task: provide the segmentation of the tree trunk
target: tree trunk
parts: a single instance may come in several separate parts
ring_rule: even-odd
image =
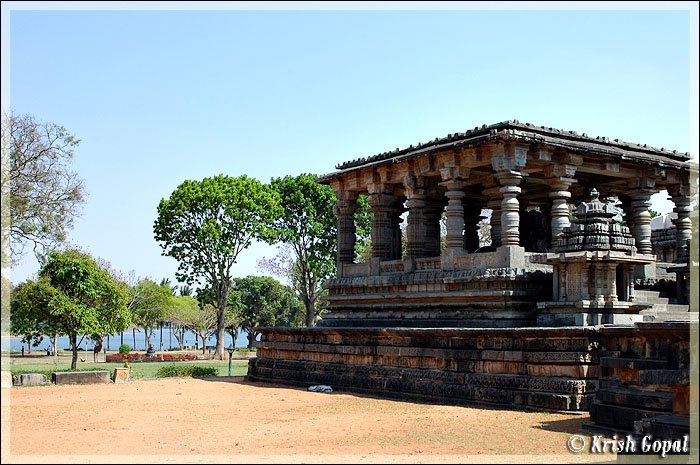
[[[136,329],[134,328],[132,328],[133,344],[132,350],[136,350]]]
[[[120,336],[120,345],[123,345],[124,343],[124,333],[125,332],[121,331]]]
[[[72,352],[71,369],[76,369],[77,367],[78,354],[77,339],[77,333],[71,333],[69,336],[71,347]]]
[[[228,302],[228,297],[230,282],[225,282],[224,284],[220,285],[217,294],[217,324],[216,337],[217,341],[215,354],[214,355],[214,359],[219,360],[224,360],[225,356],[224,355],[226,351],[224,346],[225,340],[225,326],[226,328],[225,313]]]
[[[148,329],[148,327],[144,326],[145,345],[145,349],[147,350],[150,345],[150,337]]]
[[[95,344],[93,350],[93,361],[96,363],[98,359],[98,355],[101,350],[102,350],[103,346],[103,338],[101,337],[95,341]]]
[[[305,297],[304,302],[306,310],[306,327],[313,327],[315,324],[315,306],[313,300]]]
[[[163,322],[160,322],[160,334],[159,349],[162,353],[163,349]]]
[[[247,331],[248,343],[247,348],[251,349],[256,347],[256,336],[255,332],[251,329],[250,329],[248,330]]]
[[[168,327],[169,329],[169,350],[172,350],[172,322],[170,322]]]
[[[58,356],[58,346],[57,348],[58,340],[58,336],[59,335],[55,334],[53,336],[53,355],[56,360]]]
[[[205,355],[206,355],[206,335],[202,334],[200,335],[202,342],[202,354]]]

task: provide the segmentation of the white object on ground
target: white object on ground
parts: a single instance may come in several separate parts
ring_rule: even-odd
[[[307,391],[318,392],[329,393],[333,392],[333,390],[330,386],[326,385],[313,385],[315,386],[310,386]]]

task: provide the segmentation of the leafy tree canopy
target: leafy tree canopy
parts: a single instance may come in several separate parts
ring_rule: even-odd
[[[242,326],[248,334],[249,342],[249,347],[254,347],[258,326],[299,326],[303,324],[304,312],[304,307],[296,296],[291,288],[283,285],[273,278],[264,276],[248,276],[247,278],[234,278],[234,290],[239,296],[238,316]]]
[[[106,333],[113,334],[124,329],[131,323],[130,314],[126,306],[128,298],[122,286],[118,285],[106,270],[98,266],[94,259],[88,255],[76,250],[70,250],[63,252],[53,251],[48,254],[47,260],[40,270],[38,281],[28,281],[18,286],[12,298],[11,324],[14,334],[65,334],[69,336],[73,353],[72,368],[77,364],[78,335],[98,336]]]
[[[271,179],[271,186],[279,195],[283,213],[276,219],[274,225],[279,241],[287,245],[274,260],[263,260],[259,263],[263,268],[278,275],[283,275],[289,279],[305,307],[305,321],[307,326],[313,326],[320,309],[319,302],[324,292],[322,286],[323,281],[333,275],[335,270],[337,221],[333,210],[337,199],[331,187],[316,182],[317,176],[312,174],[302,174],[295,177],[289,176]],[[360,219],[358,227],[360,234],[368,233],[369,210],[365,201],[365,208],[355,217]]]
[[[203,281],[211,286],[216,295],[217,321],[217,346],[215,357],[222,359],[224,355],[224,333],[226,325],[225,314],[228,303],[228,294],[231,284],[231,270],[240,252],[248,247],[255,240],[272,241],[275,237],[275,231],[271,226],[280,213],[278,196],[270,187],[244,175],[239,177],[220,175],[200,181],[185,181],[166,199],[162,199],[158,207],[158,217],[154,224],[155,239],[161,244],[163,255],[172,256],[180,262],[176,278],[191,285]]]

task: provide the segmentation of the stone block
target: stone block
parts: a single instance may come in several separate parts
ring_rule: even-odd
[[[603,403],[638,407],[648,410],[652,410],[671,411],[673,404],[673,396],[671,392],[655,391],[642,390],[630,387],[621,387],[613,389],[600,389],[597,394],[597,399]]]
[[[115,368],[112,379],[115,384],[126,383],[130,381],[130,368]]]
[[[641,370],[639,373],[639,383],[645,385],[658,385],[662,384],[669,385],[681,385],[690,383],[689,370],[674,370],[652,369],[650,370]]]
[[[651,411],[638,408],[609,404],[605,404],[595,401],[592,406],[590,413],[592,421],[599,425],[607,426],[624,431],[633,431],[635,422],[643,419],[658,415],[659,411]]]
[[[43,385],[48,383],[48,379],[46,375],[34,373],[28,374],[21,374],[12,376],[12,382],[13,386],[26,386]]]
[[[75,372],[56,372],[52,373],[52,381],[56,384],[95,384],[110,383],[111,381],[108,371],[77,371]]]
[[[570,395],[547,393],[534,392],[529,394],[528,397],[527,405],[533,407],[543,408],[551,410],[560,410],[565,411],[572,410],[572,398]]]
[[[659,415],[648,418],[645,418],[635,422],[635,433],[641,435],[650,435],[656,438],[670,438],[677,439],[681,438],[685,435],[689,434],[690,426],[690,421],[689,416],[667,415]]]
[[[634,359],[618,357],[600,357],[600,366],[604,368],[633,369],[637,370],[660,369],[666,368],[668,361],[665,359],[658,359],[638,358]]]

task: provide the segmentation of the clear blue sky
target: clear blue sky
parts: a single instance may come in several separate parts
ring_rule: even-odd
[[[221,173],[237,176],[245,173],[266,182],[274,176],[332,172],[336,163],[487,124],[513,119],[685,151],[694,151],[690,117],[697,121],[697,100],[691,101],[691,39],[697,40],[697,31],[691,31],[689,11],[110,11],[15,11],[10,12],[10,102],[12,110],[65,126],[81,141],[73,165],[84,179],[89,197],[69,239],[120,270],[154,278],[174,277],[177,261],[161,255],[152,231],[158,202],[186,179],[199,179]],[[258,274],[256,259],[275,254],[269,246],[255,246],[240,255],[235,275]],[[30,254],[10,274],[15,284],[39,269]]]

